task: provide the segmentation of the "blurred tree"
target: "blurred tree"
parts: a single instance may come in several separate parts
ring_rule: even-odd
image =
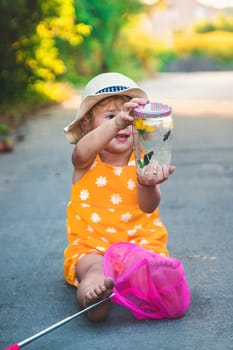
[[[222,14],[218,16],[213,20],[206,20],[208,19],[201,20],[195,23],[193,27],[195,33],[204,33],[213,32],[219,30],[227,32],[233,32],[233,17],[231,16],[226,16]]]
[[[76,19],[75,14],[73,0],[50,0],[49,2],[45,1],[44,2],[47,11],[49,8],[48,3],[53,9],[56,8],[56,12],[44,16],[43,20],[39,22],[36,28],[36,33],[33,38],[36,43],[36,46],[34,52],[34,58],[30,57],[27,61],[27,63],[31,68],[36,79],[36,86],[38,91],[45,92],[43,81],[49,82],[53,82],[59,77],[64,75],[67,69],[67,64],[70,64],[66,61],[67,57],[62,53],[66,49],[70,52],[70,47],[77,47],[83,41],[83,37],[89,35],[91,28],[83,23],[76,23]]]
[[[77,17],[80,22],[84,22],[92,27],[91,35],[81,44],[77,51],[77,71],[81,74],[94,74],[100,71],[109,71],[113,65],[115,50],[115,44],[122,28],[128,21],[131,16],[142,11],[146,6],[139,0],[126,0],[122,1],[116,0],[111,1],[107,0],[98,1],[94,0],[75,0],[75,12]]]
[[[83,36],[90,34],[90,28],[81,23],[76,24],[73,2],[73,0],[14,0],[14,6],[6,0],[0,0],[0,29],[2,37],[0,43],[0,73],[1,93],[0,98],[3,100],[11,100],[22,96],[28,89],[33,89],[36,83],[46,81],[54,81],[57,76],[64,74],[66,69],[65,64],[61,57],[57,44],[58,39],[62,42],[67,42],[71,45],[79,45],[83,39]]]
[[[29,43],[29,38],[35,30],[37,24],[43,17],[40,0],[31,1],[29,0],[15,0],[13,6],[12,3],[6,0],[0,0],[0,31],[1,35],[0,46],[0,70],[1,96],[9,94],[12,98],[17,94],[17,90],[24,90],[26,87],[32,75],[30,68],[26,66],[23,58],[24,54],[24,49],[31,50],[28,45]]]

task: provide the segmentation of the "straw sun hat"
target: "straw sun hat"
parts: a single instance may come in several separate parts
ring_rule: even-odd
[[[82,131],[80,125],[80,121],[86,116],[93,106],[99,102],[107,97],[117,95],[123,95],[128,96],[132,98],[134,97],[147,98],[146,92],[140,88],[138,86],[133,80],[122,74],[113,72],[111,73],[103,73],[98,75],[94,78],[87,84],[82,96],[82,100],[81,104],[74,121],[64,128],[64,131],[69,142],[75,145],[82,136]]]

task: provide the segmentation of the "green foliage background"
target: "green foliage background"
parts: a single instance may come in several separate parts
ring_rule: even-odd
[[[203,21],[195,25],[188,33],[174,32],[174,44],[172,48],[166,46],[165,42],[143,31],[141,24],[141,17],[158,7],[166,8],[166,1],[162,0],[151,6],[145,5],[139,0],[101,0],[17,0],[13,2],[6,0],[0,0],[0,82],[1,86],[0,99],[0,123],[3,119],[11,124],[17,114],[21,115],[33,107],[53,101],[60,101],[68,97],[72,86],[81,86],[91,77],[99,73],[107,71],[117,71],[130,75],[134,80],[155,75],[157,71],[164,70],[169,61],[183,56],[204,55],[225,63],[233,64],[233,24],[232,17],[228,18],[221,16],[214,21]]]

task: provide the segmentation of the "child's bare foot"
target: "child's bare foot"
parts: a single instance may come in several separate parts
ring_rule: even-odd
[[[97,302],[102,299],[109,297],[112,294],[114,285],[114,281],[110,278],[105,278],[103,284],[101,285],[93,286],[95,285],[89,287],[89,289],[84,296],[83,303],[84,307],[87,307]],[[108,308],[108,303],[106,300],[106,303],[101,304],[97,307],[92,309],[93,310],[88,311],[88,318],[92,321],[98,322],[99,321],[103,321],[107,318]]]

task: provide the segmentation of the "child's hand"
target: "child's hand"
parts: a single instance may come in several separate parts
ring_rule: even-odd
[[[122,110],[118,113],[114,119],[116,125],[119,130],[126,128],[128,125],[132,124],[132,123],[134,119],[132,115],[131,114],[133,109],[138,107],[140,105],[144,105],[148,103],[148,101],[147,99],[139,98],[134,98],[124,104]]]
[[[144,167],[144,168],[137,172],[137,176],[139,184],[145,186],[154,186],[162,183],[167,180],[170,175],[175,171],[175,166],[157,165],[149,164],[149,165]]]

